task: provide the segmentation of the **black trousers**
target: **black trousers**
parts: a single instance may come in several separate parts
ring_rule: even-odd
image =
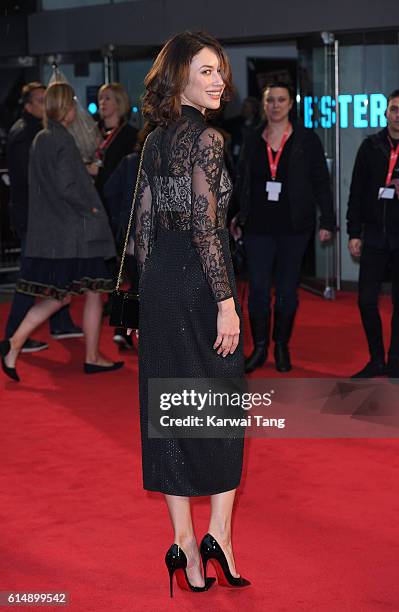
[[[292,315],[296,310],[298,303],[297,291],[299,286],[303,257],[312,233],[310,230],[300,233],[289,235],[245,234],[244,238],[247,260],[249,285],[248,308],[250,316],[261,317],[270,311],[271,291],[274,271],[275,285],[275,309],[287,315]]]
[[[391,250],[387,247],[379,248],[364,244],[360,260],[359,283],[359,293],[358,302],[363,325],[366,335],[371,358],[380,361],[385,359],[382,325],[378,305],[379,296],[387,265],[391,264],[392,274],[392,301],[393,307],[391,323],[391,339],[388,354],[399,358],[399,249]]]

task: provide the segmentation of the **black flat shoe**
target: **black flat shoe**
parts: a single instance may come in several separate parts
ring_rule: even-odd
[[[10,378],[19,383],[20,379],[15,368],[8,367],[6,364],[5,359],[11,348],[9,340],[4,340],[0,342],[0,347],[1,363],[3,372]]]
[[[165,558],[165,562],[169,573],[170,583],[170,597],[173,597],[173,575],[176,574],[177,585],[182,589],[193,592],[204,592],[208,590],[215,581],[215,578],[205,578],[205,586],[201,587],[192,586],[189,581],[186,573],[187,563],[187,558],[184,552],[177,544],[173,544],[166,553]]]
[[[123,367],[124,363],[123,361],[118,361],[120,362],[116,362],[109,366],[103,366],[95,364],[84,363],[84,373],[88,374],[92,374],[106,372],[110,371],[117,370]]]
[[[208,533],[204,537],[200,546],[200,552],[204,569],[204,577],[206,581],[206,569],[208,561],[210,561],[214,567],[216,572],[219,585],[230,587],[243,587],[248,586],[252,583],[243,577],[235,577],[231,574],[225,554],[220,546],[213,536]]]

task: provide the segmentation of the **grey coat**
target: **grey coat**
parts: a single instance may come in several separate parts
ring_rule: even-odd
[[[106,259],[116,255],[114,241],[105,210],[81,158],[79,151],[71,134],[60,123],[50,122],[47,128],[39,132],[33,142],[30,154],[29,177],[29,211],[26,250],[26,256],[54,259],[63,258],[81,258],[102,257]]]

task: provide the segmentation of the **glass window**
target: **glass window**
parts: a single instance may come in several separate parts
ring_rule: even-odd
[[[138,128],[141,128],[143,123],[140,110],[141,106],[141,98],[144,92],[144,88],[143,81],[146,75],[152,66],[153,60],[150,59],[146,60],[119,61],[118,65],[119,81],[123,84],[129,94],[129,98],[131,103],[132,111],[130,122]]]
[[[397,88],[399,81],[398,44],[368,44],[367,38],[363,44],[341,45],[339,55],[339,82],[340,96],[347,96],[341,105],[340,128],[340,155],[341,159],[340,170],[341,222],[342,232],[342,280],[358,280],[358,264],[353,261],[347,248],[346,219],[347,206],[353,167],[358,148],[365,137],[382,129],[386,124],[384,113],[386,105],[386,98],[392,90]]]
[[[334,256],[333,260],[338,263],[342,281],[358,281],[359,264],[350,255],[347,247],[346,214],[353,168],[358,149],[365,137],[386,127],[386,98],[399,82],[399,49],[397,32],[377,32],[348,34],[338,36],[338,57],[336,57],[333,40],[334,36],[327,33],[322,33],[323,47],[312,38],[301,41],[299,59],[301,108],[305,127],[314,129],[322,141],[334,180],[336,202],[341,204],[339,224],[341,231],[340,242],[337,246],[340,261]],[[332,275],[331,259],[324,257],[331,251],[331,247],[321,248],[316,240],[315,274],[317,278]],[[336,60],[338,69],[338,97],[335,101],[335,72]],[[339,142],[339,164],[337,164],[335,146]],[[338,139],[334,130],[338,130]]]
[[[97,89],[104,83],[104,66],[102,62],[91,62],[88,66],[88,76],[80,77],[75,75],[75,68],[73,64],[60,64],[59,68],[74,89],[76,95],[83,107],[87,108],[88,104],[93,101],[96,101],[96,97]],[[53,72],[51,65],[43,65],[43,83],[48,84]]]

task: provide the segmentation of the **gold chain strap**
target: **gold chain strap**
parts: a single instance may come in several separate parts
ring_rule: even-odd
[[[117,282],[115,291],[118,291],[119,289],[122,277],[122,273],[126,254],[127,247],[129,239],[132,221],[134,212],[134,208],[137,196],[139,186],[140,182],[141,172],[144,155],[145,147],[147,143],[148,135],[142,149],[136,180],[135,189],[132,202],[128,225],[125,240],[121,261]]]

